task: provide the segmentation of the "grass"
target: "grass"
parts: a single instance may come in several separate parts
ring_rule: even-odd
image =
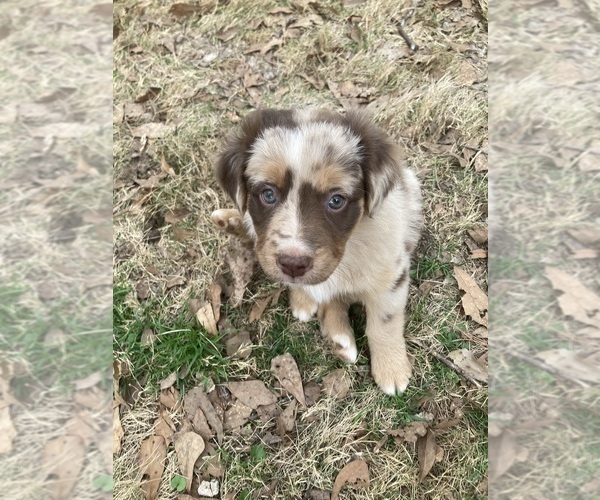
[[[334,369],[345,369],[353,382],[349,394],[341,401],[325,398],[299,413],[288,443],[269,445],[265,436],[276,433],[272,423],[252,418],[243,433],[227,433],[220,450],[226,472],[220,480],[222,493],[244,498],[277,479],[272,495],[278,498],[301,498],[308,489],[331,490],[337,471],[351,459],[361,457],[369,463],[372,485],[366,490],[343,490],[351,498],[442,498],[449,493],[464,498],[482,497],[477,488],[487,473],[486,391],[464,387],[455,373],[426,354],[410,347],[416,374],[406,393],[389,399],[378,392],[369,375],[364,310],[357,306],[349,314],[357,336],[358,364],[348,367],[332,356],[315,323],[298,324],[287,309],[286,293],[254,324],[247,321],[254,299],[274,289],[259,273],[251,282],[238,309],[226,304],[221,311],[232,331],[249,330],[253,345],[252,356],[243,360],[227,358],[223,338],[209,338],[189,311],[190,299],[203,299],[206,289],[226,268],[222,254],[229,240],[215,230],[208,216],[214,209],[230,206],[212,176],[212,160],[226,131],[257,106],[321,106],[336,110],[343,107],[331,89],[349,80],[380,104],[374,118],[393,135],[407,156],[407,164],[419,172],[425,197],[426,230],[414,260],[406,337],[443,353],[462,347],[484,353],[486,344],[467,335],[477,327],[464,317],[452,271],[455,264],[466,269],[486,288],[485,262],[472,260],[465,242],[469,228],[486,224],[487,175],[457,161],[467,141],[482,146],[486,138],[485,25],[479,3],[471,13],[456,8],[440,9],[434,1],[424,1],[406,23],[421,49],[412,59],[405,55],[405,45],[389,19],[407,12],[393,0],[379,0],[348,8],[331,0],[294,8],[293,17],[307,25],[295,31],[284,15],[269,13],[276,1],[208,3],[203,14],[177,20],[160,1],[147,3],[141,18],[135,0],[115,4],[115,23],[120,29],[114,52],[115,117],[114,165],[115,195],[115,356],[130,368],[129,382],[135,379],[142,390],[139,400],[120,415],[124,429],[123,450],[115,459],[115,499],[137,498],[141,479],[136,460],[141,441],[152,434],[157,412],[157,384],[173,371],[184,375],[175,382],[183,392],[206,378],[219,385],[232,380],[259,379],[273,389],[277,383],[270,371],[271,358],[289,351],[297,361],[303,382],[319,382]],[[438,420],[454,418],[459,405],[466,414],[459,425],[437,437],[445,456],[422,483],[417,483],[418,465],[414,445],[389,441],[376,453],[374,447],[387,431],[430,413]],[[177,126],[174,132],[159,138],[132,137],[132,129],[148,121]],[[169,447],[159,498],[175,498],[169,483],[179,471],[174,451]],[[175,172],[153,189],[140,188],[134,179],[146,179],[159,172],[162,155]],[[153,242],[146,237],[152,216],[155,222],[178,208],[190,212],[182,221],[157,225]],[[285,34],[283,44],[271,53],[247,52],[247,48]],[[348,36],[347,20],[352,13],[360,16],[361,43]],[[468,61],[481,83],[469,86],[456,81]],[[480,19],[466,27],[453,26],[452,14]],[[149,298],[140,301],[135,288],[141,279],[149,284]],[[140,340],[147,327],[156,335],[154,345],[141,345]],[[154,98],[134,106],[151,86],[161,89]],[[250,70],[259,85],[246,89],[243,76]],[[168,276],[182,276],[184,284],[166,288]],[[218,37],[226,27],[234,29],[233,39],[224,42]],[[447,47],[470,43],[472,55]],[[317,87],[301,75],[317,79]],[[179,423],[181,416],[175,410],[172,417]]]
[[[577,34],[581,48],[593,47],[599,12],[596,2],[586,2],[580,6],[550,12],[543,9],[497,9],[496,20],[498,28],[490,42],[498,48],[490,62],[497,66],[490,90],[490,119],[495,125],[493,142],[503,146],[494,156],[495,167],[492,179],[492,220],[490,251],[494,258],[490,261],[491,289],[490,318],[495,318],[495,348],[491,352],[490,364],[496,367],[490,409],[493,414],[510,415],[510,422],[505,425],[513,429],[521,445],[529,450],[529,460],[518,464],[490,487],[490,494],[498,498],[582,497],[585,487],[594,477],[600,461],[597,444],[597,388],[579,388],[511,356],[514,351],[532,356],[544,350],[562,348],[587,351],[599,347],[579,338],[575,332],[582,326],[564,316],[557,304],[557,295],[544,273],[545,266],[559,267],[597,292],[599,285],[595,261],[573,259],[567,230],[581,222],[598,220],[597,196],[598,172],[581,172],[575,158],[598,133],[595,112],[589,107],[598,89],[598,82],[573,85],[564,74],[548,70],[560,62],[570,64],[569,74],[584,81],[595,72],[588,60],[580,54],[566,54],[558,47],[567,39],[557,16],[571,15],[573,20],[567,31]],[[532,36],[526,28],[534,25],[539,35]]]
[[[87,437],[82,471],[69,495],[80,499],[101,498],[108,496],[93,486],[94,479],[112,472],[112,464],[98,448],[112,426],[110,406],[92,411],[76,403],[77,384],[90,375],[99,374],[94,389],[108,401],[112,384],[110,379],[111,283],[111,250],[112,244],[110,198],[111,141],[110,118],[111,85],[110,20],[89,11],[92,5],[68,0],[58,4],[44,1],[4,2],[8,10],[3,14],[0,46],[6,62],[0,70],[0,88],[4,98],[0,110],[0,171],[3,181],[0,196],[0,284],[0,341],[1,383],[21,404],[9,404],[8,416],[16,432],[11,452],[3,454],[0,476],[4,499],[32,499],[49,497],[47,472],[42,455],[46,442],[67,432],[65,424],[78,415],[88,417],[93,430]],[[76,124],[76,132],[65,124]],[[63,455],[56,460],[73,460]]]

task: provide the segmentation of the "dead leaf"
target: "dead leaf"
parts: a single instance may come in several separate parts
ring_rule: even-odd
[[[218,335],[217,324],[211,304],[205,301],[203,301],[200,306],[200,307],[196,313],[196,317],[200,323],[210,336],[214,336]]]
[[[585,172],[589,172],[600,171],[600,155],[589,153],[583,156],[579,159],[578,164],[580,171]]]
[[[282,289],[280,288],[256,300],[251,309],[248,321],[250,323],[259,320],[262,316],[266,308],[272,301],[276,296],[278,300],[281,293]]]
[[[170,289],[176,286],[180,286],[185,284],[186,282],[185,278],[181,276],[177,275],[172,275],[174,276],[168,276],[167,279],[165,286],[166,286],[166,289]]]
[[[96,385],[103,380],[102,373],[98,371],[93,373],[86,377],[75,381],[75,386],[76,390],[82,390],[90,388]]]
[[[339,494],[343,486],[347,484],[357,488],[367,488],[370,482],[368,466],[364,460],[354,460],[343,467],[338,474],[335,480],[331,496],[331,500],[339,500]]]
[[[0,409],[0,454],[5,454],[10,453],[13,449],[13,441],[17,433],[12,421],[10,407],[7,405]]]
[[[472,250],[470,257],[472,259],[487,259],[488,254],[487,250],[478,248],[476,248]]]
[[[189,492],[192,484],[194,468],[194,464],[206,447],[203,438],[194,432],[175,433],[174,440],[174,447],[181,473],[186,479],[186,491]]]
[[[322,91],[325,86],[325,82],[319,79],[318,77],[314,76],[310,76],[304,73],[298,73],[298,77],[299,76],[303,78],[308,82],[316,89],[320,91],[321,89]]]
[[[518,444],[514,434],[505,428],[499,435],[490,434],[489,453],[489,476],[490,481],[494,481],[506,473],[516,462],[520,462],[526,460],[529,454],[527,449]]]
[[[470,86],[478,80],[478,75],[476,70],[472,64],[465,60],[463,60],[459,66],[458,73],[455,80],[458,85]]]
[[[107,397],[106,393],[102,390],[95,386],[88,389],[83,390],[75,392],[73,400],[78,404],[86,408],[93,410],[98,410],[108,402],[106,399]]]
[[[488,300],[487,296],[476,283],[475,280],[459,267],[454,267],[454,275],[458,283],[459,288],[466,292],[461,301],[466,315],[472,317],[473,320],[482,325],[488,327],[488,321],[487,313],[488,307]]]
[[[245,247],[238,241],[234,240],[225,251],[225,260],[233,278],[231,298],[231,303],[233,307],[237,307],[241,304],[246,286],[250,281],[254,272],[254,266],[256,262],[256,256],[253,251]]]
[[[579,66],[578,65],[564,58],[559,60],[552,66],[552,70],[547,80],[549,84],[557,87],[564,86],[573,86],[582,80]]]
[[[226,385],[234,396],[243,403],[252,409],[257,409],[258,406],[268,405],[277,402],[277,396],[269,390],[263,382],[259,380],[246,380],[248,381],[234,382],[230,382]]]
[[[583,285],[580,281],[559,269],[548,266],[544,269],[547,276],[550,280],[554,289],[561,291],[563,295],[559,296],[558,301],[560,307],[564,314],[571,317],[580,322],[600,329],[600,297]]]
[[[185,208],[178,208],[168,211],[165,215],[165,222],[171,224],[175,224],[182,221],[190,215],[191,211]]]
[[[222,291],[222,287],[217,283],[212,283],[207,290],[207,297],[211,304],[213,310],[213,314],[216,322],[218,323],[220,319],[221,297]]]
[[[472,351],[465,349],[459,349],[449,353],[448,356],[456,365],[473,378],[485,382],[488,380],[488,368],[475,357]]]
[[[395,441],[400,444],[403,442],[407,442],[416,443],[418,439],[426,435],[428,430],[428,426],[425,422],[419,421],[415,421],[409,423],[401,428],[387,431],[387,434],[393,436]]]
[[[280,416],[285,432],[290,432],[294,429],[295,421],[296,405],[296,400],[292,400],[285,409]]]
[[[118,456],[120,452],[121,454],[121,449],[125,432],[121,423],[121,416],[119,412],[119,408],[117,405],[113,410],[113,427],[112,431],[113,439],[113,454]]]
[[[46,479],[46,489],[50,491],[53,499],[58,500],[68,499],[77,481],[85,459],[86,449],[82,438],[78,436],[68,435],[62,435],[48,441],[44,446],[42,462]]]
[[[201,409],[207,421],[213,430],[217,435],[217,440],[220,445],[223,438],[223,427],[222,422],[206,393],[199,385],[189,391],[184,398],[184,409],[190,419],[194,418],[197,410]]]
[[[600,226],[595,224],[582,224],[566,232],[570,233],[568,234],[580,242],[586,245],[592,245],[600,243]]]
[[[167,174],[171,176],[175,176],[176,174],[174,170],[165,159],[164,155],[161,155],[161,170]]]
[[[225,411],[223,426],[224,430],[237,430],[246,424],[253,410],[252,408],[248,406],[238,399]]]
[[[595,358],[589,358],[589,353],[587,356],[583,353],[564,349],[554,349],[543,351],[536,354],[536,358],[540,359],[550,366],[556,369],[559,373],[563,373],[569,377],[586,382],[596,383],[600,383],[600,366]]]
[[[173,226],[172,229],[173,238],[177,241],[181,242],[185,242],[193,238],[197,234],[193,231],[182,228],[178,226]]]
[[[160,138],[164,137],[173,131],[173,127],[165,124],[157,122],[153,123],[152,122],[141,125],[137,127],[132,130],[132,136],[135,137]]]
[[[476,243],[481,245],[486,243],[488,239],[488,231],[487,227],[477,227],[472,229],[468,230],[469,235]]]
[[[252,347],[251,349],[252,342],[248,331],[244,330],[234,335],[230,335],[225,342],[227,355],[230,357],[234,357],[238,359],[244,359],[250,356],[252,352]]]
[[[92,442],[96,442],[100,428],[88,412],[84,411],[78,411],[75,415],[64,424],[64,430],[66,434],[80,437],[83,441],[84,446],[87,448]]]
[[[483,154],[484,153],[479,153],[475,158],[474,165],[475,171],[478,172],[488,171],[488,160],[487,155]]]
[[[419,474],[418,479],[421,483],[430,471],[439,456],[441,460],[440,452],[441,448],[436,444],[435,435],[431,430],[428,430],[425,436],[419,437],[417,441],[417,452],[419,464]]]
[[[351,378],[345,369],[337,369],[323,377],[322,390],[327,396],[337,399],[341,399],[346,396],[351,386]]]
[[[165,390],[173,386],[177,379],[177,374],[176,372],[172,372],[172,373],[160,382],[160,384],[161,390]]]
[[[90,8],[89,12],[104,17],[112,19],[113,17],[113,3],[99,3]]]
[[[141,443],[138,459],[138,466],[142,473],[142,483],[141,487],[145,500],[153,500],[157,498],[158,492],[167,454],[165,442],[161,436],[150,436]]]
[[[61,123],[54,123],[30,129],[30,134],[34,137],[50,137],[50,136],[58,138],[79,138],[97,131],[97,127],[79,122],[63,122]]]
[[[581,487],[581,492],[588,495],[600,495],[600,478],[596,478],[588,482]]]
[[[208,8],[204,5],[198,5],[183,3],[175,3],[170,7],[169,12],[170,13],[177,17],[182,17],[197,13],[201,13]]]
[[[285,390],[291,393],[302,406],[306,408],[306,403],[300,374],[296,363],[291,354],[288,353],[278,356],[272,359],[271,364],[271,371],[279,381]]]
[[[576,260],[592,259],[596,259],[599,255],[598,250],[594,249],[584,248],[583,249],[579,249],[575,250],[571,257],[572,258]]]
[[[203,411],[199,407],[195,413],[192,421],[193,427],[196,432],[203,437],[205,441],[209,441],[215,434],[209,425],[205,415]]]
[[[176,388],[171,386],[168,389],[160,391],[159,400],[161,404],[168,408],[173,409],[178,406],[179,402],[179,393]]]

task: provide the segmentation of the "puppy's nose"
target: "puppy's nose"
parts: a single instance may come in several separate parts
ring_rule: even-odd
[[[300,277],[302,276],[312,268],[312,258],[308,256],[302,256],[281,254],[277,258],[277,263],[281,270],[287,275],[293,278]]]

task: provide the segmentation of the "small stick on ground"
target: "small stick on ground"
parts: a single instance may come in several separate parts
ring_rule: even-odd
[[[416,340],[407,340],[408,342],[416,345],[423,349],[429,354],[439,361],[446,365],[449,368],[456,372],[460,376],[466,379],[473,385],[478,388],[482,387],[480,383],[470,375],[452,361],[441,354],[431,349],[426,348],[423,344]]]
[[[406,32],[403,27],[407,18],[411,16],[413,12],[412,8],[396,25],[399,34],[403,38],[407,45],[409,50],[409,54],[412,55],[419,49],[418,45],[414,42]]]
[[[575,378],[564,372],[562,372],[547,364],[528,355],[517,352],[510,352],[506,350],[504,352],[508,355],[512,357],[520,360],[531,365],[540,369],[548,372],[556,376],[560,377],[578,385],[585,388],[589,387],[589,385],[582,381]]]

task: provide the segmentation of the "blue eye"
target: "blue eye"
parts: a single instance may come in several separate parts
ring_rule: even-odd
[[[332,210],[339,210],[344,207],[346,203],[346,199],[340,195],[334,195],[329,199],[328,203],[328,207]]]
[[[274,190],[270,188],[265,188],[260,194],[260,198],[263,203],[267,205],[274,205],[277,201],[277,197]]]

